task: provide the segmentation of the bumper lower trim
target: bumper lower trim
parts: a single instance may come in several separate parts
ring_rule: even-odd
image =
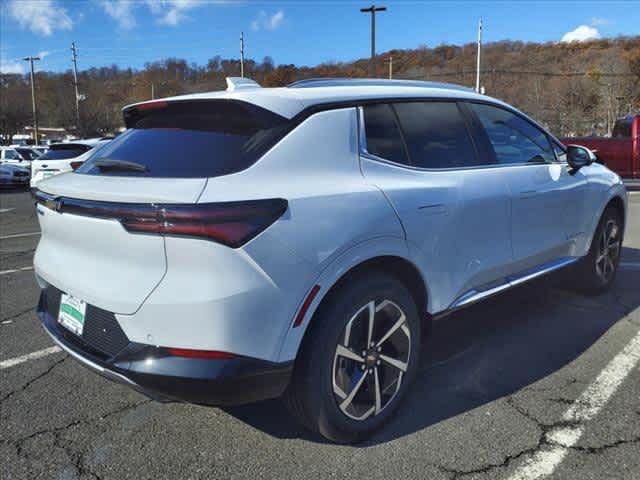
[[[123,350],[109,358],[97,356],[90,348],[67,331],[46,311],[46,296],[43,292],[38,307],[38,315],[45,330],[60,347],[87,368],[112,381],[126,385],[154,399],[164,401],[170,400],[217,406],[235,406],[278,397],[284,392],[289,383],[293,369],[293,362],[275,363],[248,357],[237,357],[226,360],[176,357],[168,354],[166,348],[130,342]]]

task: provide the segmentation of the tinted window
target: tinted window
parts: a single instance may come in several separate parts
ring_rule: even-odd
[[[27,160],[32,160],[38,158],[38,154],[34,151],[29,149],[19,148],[17,149],[16,149],[23,158]]]
[[[514,164],[544,162],[555,160],[547,135],[541,130],[518,115],[502,109],[482,104],[471,104],[471,108],[477,115],[487,134],[495,152],[497,163],[502,164]]]
[[[269,111],[245,102],[222,100],[206,101],[189,101],[152,104],[155,108],[135,108],[125,112],[125,120],[129,129],[95,152],[76,172],[100,175],[168,177],[215,177],[240,171],[251,165],[277,141],[288,125],[286,119]],[[146,167],[146,172],[100,169],[92,163],[100,159],[119,160],[138,163]]]
[[[452,102],[425,102],[423,103],[400,103],[393,105],[397,112],[407,145],[412,165],[422,168],[451,168],[477,165],[476,156],[462,116],[456,104]]]
[[[20,159],[20,157],[16,151],[14,150],[5,150],[4,153],[5,153],[4,158],[7,159]]]
[[[82,154],[92,147],[80,145],[70,145],[68,146],[52,148],[45,153],[45,154],[38,158],[38,160],[56,160],[73,158],[78,156]]]
[[[556,159],[560,162],[566,163],[567,162],[567,158],[566,149],[563,145],[558,143],[554,141],[553,143],[553,147],[556,157]]]
[[[399,128],[396,121],[394,112],[390,106],[385,104],[363,106],[364,114],[367,149],[368,152],[382,158],[399,163],[407,164],[407,159]]]

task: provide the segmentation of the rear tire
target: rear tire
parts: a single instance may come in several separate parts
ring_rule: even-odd
[[[332,441],[340,443],[352,443],[363,439],[382,426],[395,412],[416,374],[419,362],[421,335],[420,319],[415,302],[409,292],[399,280],[385,274],[368,272],[358,275],[341,284],[325,300],[317,313],[301,347],[290,386],[285,393],[284,399],[292,413],[304,426]]]
[[[611,286],[615,278],[620,260],[622,244],[623,225],[621,216],[615,208],[608,206],[601,218],[593,237],[589,253],[579,261],[575,270],[574,281],[580,291],[589,295],[596,295],[606,292]]]

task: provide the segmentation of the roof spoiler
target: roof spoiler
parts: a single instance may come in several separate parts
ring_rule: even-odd
[[[226,77],[227,91],[232,92],[238,90],[245,89],[258,88],[262,88],[259,84],[253,80],[247,78],[239,77]]]

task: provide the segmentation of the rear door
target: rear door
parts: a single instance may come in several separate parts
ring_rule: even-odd
[[[99,149],[76,171],[56,176],[38,184],[41,199],[37,208],[42,234],[35,257],[36,273],[59,289],[107,311],[123,314],[133,314],[158,284],[173,262],[180,262],[179,255],[168,259],[164,238],[159,232],[159,212],[170,206],[196,204],[209,178],[220,176],[242,170],[255,161],[277,136],[286,120],[265,110],[238,102],[181,102],[175,106],[166,102],[126,111],[129,130]]]
[[[471,102],[469,106],[481,125],[497,163],[505,173],[504,177],[511,191],[511,236],[513,245],[514,263],[511,269],[513,274],[570,256],[576,239],[585,234],[582,213],[588,183],[582,171],[572,172],[562,158],[557,158],[549,136],[541,129],[515,112],[492,105]],[[558,148],[558,156],[563,153]]]
[[[510,200],[509,191],[498,170],[485,168],[490,159],[479,154],[469,133],[463,113],[455,101],[426,101],[367,106],[363,107],[362,121],[364,136],[361,140],[363,172],[366,178],[384,191],[398,213],[404,227],[409,245],[416,262],[425,275],[430,291],[431,312],[436,312],[447,308],[458,298],[474,289],[483,289],[504,282],[506,267],[511,260],[509,217]]]

